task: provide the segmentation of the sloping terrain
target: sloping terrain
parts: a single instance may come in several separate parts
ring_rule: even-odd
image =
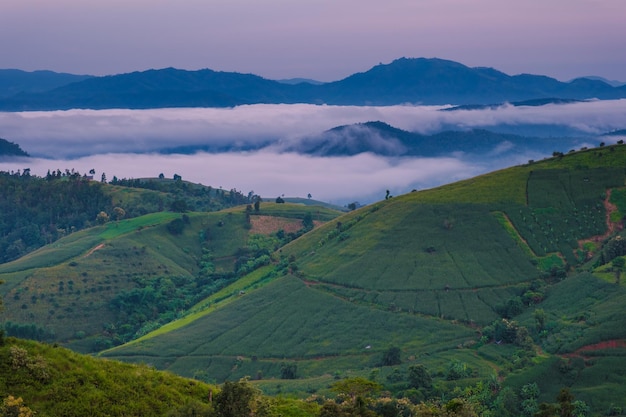
[[[442,390],[450,381],[483,379],[495,373],[517,387],[536,380],[542,384],[542,398],[551,399],[558,386],[570,386],[577,396],[592,404],[593,381],[610,366],[621,361],[619,349],[595,361],[583,362],[583,368],[561,356],[597,342],[626,338],[626,320],[618,307],[626,295],[622,282],[615,283],[615,274],[601,275],[613,260],[624,256],[620,235],[626,206],[621,198],[626,184],[626,146],[610,146],[583,151],[507,169],[434,189],[398,196],[344,215],[281,248],[277,264],[267,266],[242,279],[248,280],[245,289],[235,283],[194,307],[194,315],[133,342],[102,353],[106,357],[151,364],[189,376],[220,380],[257,375],[265,389],[279,389],[272,378],[292,378],[288,365],[297,367],[297,377],[310,382],[301,390],[315,390],[328,383],[318,379],[335,374],[374,375],[392,386],[411,364],[426,364]],[[542,382],[537,372],[550,372],[554,368],[562,369]],[[625,395],[623,387],[613,392],[613,385],[602,385],[613,396]],[[388,361],[388,351],[399,349],[399,361]],[[593,403],[595,408],[607,405],[608,393]],[[607,238],[608,222],[614,223],[614,234]],[[617,209],[607,214],[607,198]],[[604,235],[591,245],[583,242]],[[626,382],[617,374],[614,381]]]
[[[9,338],[0,343],[0,391],[2,398],[0,409],[5,416],[32,416],[29,411],[38,416],[132,416],[167,415],[189,408],[198,412],[210,410],[209,395],[216,387],[152,369],[148,367],[100,360],[59,347],[28,341]],[[20,404],[23,408],[19,414],[16,407],[3,407],[11,403]]]
[[[260,211],[248,213],[244,207],[213,213],[187,213],[160,212],[125,220],[113,221],[101,226],[74,233],[13,262],[0,265],[0,279],[5,282],[0,288],[4,297],[6,327],[9,334],[49,341],[59,341],[79,351],[96,351],[130,340],[178,316],[196,302],[221,288],[249,270],[253,270],[270,261],[268,254],[276,250],[281,241],[277,238],[254,238],[260,234],[278,233],[283,224],[296,224],[297,230],[285,231],[283,240],[303,228],[303,217],[308,213],[312,222],[320,224],[340,214],[336,211],[314,206],[264,203]],[[278,223],[274,229],[254,230],[254,224],[261,215],[275,219]]]

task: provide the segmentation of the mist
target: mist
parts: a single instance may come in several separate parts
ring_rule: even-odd
[[[455,153],[439,158],[409,157],[387,157],[370,153],[341,157],[326,157],[305,155],[307,139],[336,126],[379,120],[401,129],[430,135],[444,129],[492,128],[530,124],[560,126],[576,131],[593,147],[597,134],[625,128],[626,124],[626,99],[530,107],[502,106],[490,109],[442,111],[448,106],[399,106],[379,107],[296,105],[254,105],[223,109],[208,108],[137,110],[80,110],[36,112],[0,113],[0,137],[19,144],[32,158],[0,162],[0,171],[15,171],[30,168],[35,175],[45,175],[48,170],[74,169],[83,174],[95,169],[97,181],[104,171],[107,178],[136,178],[181,175],[183,179],[225,189],[235,188],[244,192],[253,191],[266,198],[305,196],[310,193],[316,199],[343,204],[354,201],[365,203],[382,199],[387,189],[394,195],[436,186],[501,168],[548,156],[537,153],[500,155],[507,147],[506,142],[480,158]],[[370,137],[370,149],[376,149],[377,137]],[[603,141],[610,143],[611,138],[603,137]]]

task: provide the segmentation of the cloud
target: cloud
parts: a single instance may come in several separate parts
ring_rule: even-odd
[[[74,169],[83,174],[95,168],[96,172],[95,180],[99,180],[103,172],[110,181],[114,175],[120,178],[133,178],[156,177],[161,173],[170,178],[177,174],[190,181],[227,189],[235,188],[246,193],[252,190],[264,197],[272,199],[280,195],[304,197],[310,192],[316,199],[343,204],[356,200],[365,203],[383,198],[385,190],[390,189],[395,195],[407,192],[414,188],[428,188],[484,172],[485,167],[467,163],[457,158],[386,158],[366,153],[349,157],[313,157],[290,153],[277,154],[265,151],[261,152],[181,155],[141,154],[102,154],[69,160],[36,158],[0,163],[0,169],[6,171],[30,168],[33,174],[43,176],[49,170],[64,169]]]
[[[365,203],[383,198],[386,188],[396,195],[412,190],[431,187],[547,156],[536,153],[504,155],[508,144],[504,143],[481,159],[451,152],[447,158],[396,158],[364,153],[348,157],[330,157],[308,156],[295,153],[301,140],[337,126],[379,120],[399,128],[427,134],[451,127],[462,129],[488,126],[539,124],[568,126],[591,135],[624,128],[626,124],[626,99],[534,107],[505,106],[483,110],[440,111],[442,106],[400,106],[376,107],[293,105],[255,105],[224,109],[81,110],[43,112],[0,113],[0,137],[17,143],[36,158],[11,162],[0,162],[0,170],[6,171],[30,168],[34,174],[45,175],[48,170],[73,168],[84,174],[93,168],[97,171],[96,180],[104,171],[108,177],[133,178],[181,175],[184,179],[226,189],[235,188],[244,192],[253,190],[265,197],[274,198],[279,195],[304,196],[310,193],[316,198],[342,204],[356,200]],[[201,147],[223,150],[190,154],[159,154],[164,149]],[[371,136],[369,140],[373,145],[391,146],[381,138]],[[602,141],[613,143],[618,137],[602,137]],[[588,138],[583,141],[592,144],[596,139]],[[356,127],[355,138],[362,132]],[[233,148],[247,151],[224,151]],[[356,141],[346,146],[359,146]]]
[[[133,153],[158,152],[164,149],[188,148],[235,149],[254,149],[276,143],[296,143],[303,138],[313,136],[337,126],[379,120],[402,129],[427,134],[446,129],[488,128],[503,125],[557,125],[566,126],[581,133],[596,134],[626,127],[626,100],[614,100],[531,107],[502,106],[494,109],[445,111],[439,106],[391,106],[385,107],[351,106],[323,106],[305,104],[285,105],[254,105],[223,109],[203,108],[136,110],[77,110],[42,112],[0,113],[0,137],[17,143],[33,156],[71,158],[104,153]]]

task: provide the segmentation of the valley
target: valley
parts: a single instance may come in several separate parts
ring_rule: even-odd
[[[605,410],[624,397],[622,375],[623,342],[626,338],[622,305],[626,295],[619,265],[626,253],[623,243],[626,184],[626,148],[622,144],[583,150],[497,171],[436,188],[391,197],[346,213],[319,205],[266,201],[230,206],[217,211],[161,211],[115,220],[72,233],[17,260],[0,265],[6,330],[102,357],[150,366],[212,384],[248,378],[267,395],[331,396],[335,381],[361,377],[381,385],[395,397],[427,402],[432,395],[464,396],[463,390],[495,377],[499,385],[491,401],[536,383],[538,402],[553,402],[563,387],[594,410]],[[419,365],[432,377],[432,388],[416,387],[409,377]],[[152,191],[134,187],[134,198],[124,200],[130,214],[134,203],[147,207],[138,196]],[[103,184],[105,192],[123,196],[124,186]],[[601,383],[610,368],[610,378]]]

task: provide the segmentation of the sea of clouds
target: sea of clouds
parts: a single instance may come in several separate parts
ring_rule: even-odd
[[[138,110],[82,110],[0,113],[0,137],[16,143],[33,157],[26,159],[0,162],[0,170],[7,171],[29,168],[34,174],[43,175],[49,170],[75,169],[84,174],[94,168],[98,180],[103,171],[108,178],[134,178],[181,175],[186,180],[227,189],[235,188],[244,192],[253,191],[268,199],[278,196],[306,196],[309,192],[317,199],[343,204],[354,201],[369,202],[382,198],[388,188],[393,195],[434,186],[549,155],[534,153],[497,158],[497,149],[482,161],[455,153],[439,158],[390,158],[368,153],[345,157],[318,157],[285,151],[306,138],[337,126],[370,121],[382,121],[401,129],[427,134],[449,129],[485,128],[495,130],[504,125],[509,131],[516,126],[550,126],[576,133],[591,146],[596,145],[594,136],[626,127],[626,100],[613,100],[530,107],[501,106],[488,109],[443,111],[441,106],[391,106],[383,107],[307,105],[254,105],[229,108],[189,108]],[[603,141],[610,143],[618,138],[604,136]]]

